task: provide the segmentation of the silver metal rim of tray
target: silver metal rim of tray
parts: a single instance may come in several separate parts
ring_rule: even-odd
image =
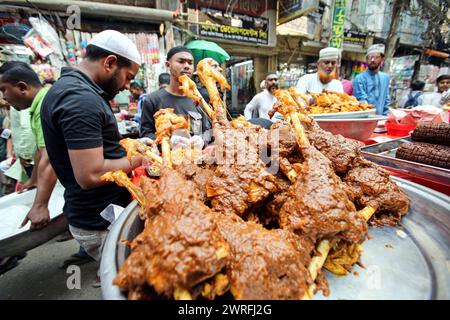
[[[319,122],[364,122],[379,121],[386,120],[388,116],[379,115],[375,115],[369,114],[367,117],[363,118],[342,118],[344,117],[336,118],[315,118],[316,121]]]
[[[341,278],[327,272],[326,276],[329,283],[330,297],[323,297],[321,293],[317,294],[313,299],[339,299],[362,300],[368,299],[381,300],[399,300],[408,299],[431,300],[435,299],[442,300],[450,299],[450,273],[448,267],[450,255],[450,197],[436,191],[402,179],[392,177],[411,200],[410,213],[402,219],[402,227],[371,227],[369,234],[375,238],[364,241],[363,246],[364,250],[361,257],[365,269],[355,266],[350,274]],[[113,225],[106,242],[100,268],[101,272],[102,293],[104,299],[119,300],[126,299],[125,295],[112,283],[117,274],[118,266],[118,248],[123,245],[119,243],[123,233],[129,226],[123,224],[131,217],[137,218],[137,202],[133,201],[124,211]]]

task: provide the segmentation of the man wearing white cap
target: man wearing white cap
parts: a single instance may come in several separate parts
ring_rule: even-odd
[[[313,74],[306,74],[300,78],[297,84],[297,89],[304,94],[308,91],[315,93],[321,93],[325,89],[337,92],[344,92],[342,83],[337,78],[337,74],[336,69],[340,54],[339,49],[330,47],[320,50],[319,55],[319,59],[317,64],[318,68],[317,72]]]
[[[368,66],[368,69],[355,77],[353,85],[354,87],[354,96],[360,101],[369,103],[375,106],[378,115],[387,115],[389,112],[390,94],[389,87],[389,77],[386,73],[379,71],[384,60],[385,45],[381,44],[375,44],[368,49],[366,57]]]
[[[52,86],[44,99],[41,110],[42,125],[49,158],[59,180],[65,188],[63,212],[69,224],[69,229],[74,237],[94,259],[100,260],[102,247],[110,222],[104,219],[100,214],[109,204],[125,206],[130,202],[130,196],[126,189],[99,179],[103,174],[109,171],[123,170],[127,173],[141,164],[142,158],[133,156],[131,162],[127,159],[125,150],[119,144],[120,136],[115,117],[109,102],[119,91],[129,88],[130,82],[135,76],[141,63],[140,55],[134,43],[124,35],[116,31],[106,30],[94,36],[86,49],[86,56],[77,68],[62,68],[60,79]]]

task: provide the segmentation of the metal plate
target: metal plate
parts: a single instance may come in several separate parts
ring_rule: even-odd
[[[346,118],[344,119],[361,118],[367,118],[370,114],[374,114],[376,113],[376,109],[370,109],[368,110],[359,111],[347,112],[332,113],[314,114],[309,114],[310,117],[316,119],[323,119],[328,118],[337,119]]]
[[[350,274],[342,278],[326,272],[330,290],[330,297],[324,297],[321,292],[313,298],[319,299],[450,299],[450,198],[433,190],[399,178],[392,177],[407,195],[411,202],[409,213],[402,221],[403,228],[384,227],[370,228],[369,234],[374,238],[364,242],[361,259],[365,267],[364,269],[357,266],[353,269],[358,275]],[[111,285],[116,275],[118,266],[123,262],[128,253],[123,244],[119,244],[120,239],[129,239],[135,236],[143,227],[143,223],[139,221],[137,203],[133,202],[124,212],[113,226],[104,248],[101,266],[102,294],[105,299],[125,299],[116,286]]]

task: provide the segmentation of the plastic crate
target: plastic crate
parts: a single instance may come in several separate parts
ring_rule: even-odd
[[[399,124],[387,122],[386,121],[385,125],[387,129],[387,134],[389,135],[396,136],[400,137],[409,136],[411,132],[415,129],[417,125],[415,124],[411,125]]]

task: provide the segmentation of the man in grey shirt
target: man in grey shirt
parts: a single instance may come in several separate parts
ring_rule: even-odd
[[[146,96],[142,104],[142,108],[141,129],[140,136],[155,139],[155,134],[156,130],[155,125],[154,114],[159,110],[163,108],[173,108],[175,113],[189,117],[191,133],[194,136],[201,136],[205,145],[211,141],[211,125],[206,113],[198,110],[202,106],[196,107],[192,99],[183,95],[182,91],[179,89],[180,85],[178,81],[178,77],[184,74],[191,77],[194,70],[193,62],[194,60],[192,54],[189,49],[180,46],[172,48],[167,55],[166,66],[170,74],[170,84],[165,88],[154,92]]]

